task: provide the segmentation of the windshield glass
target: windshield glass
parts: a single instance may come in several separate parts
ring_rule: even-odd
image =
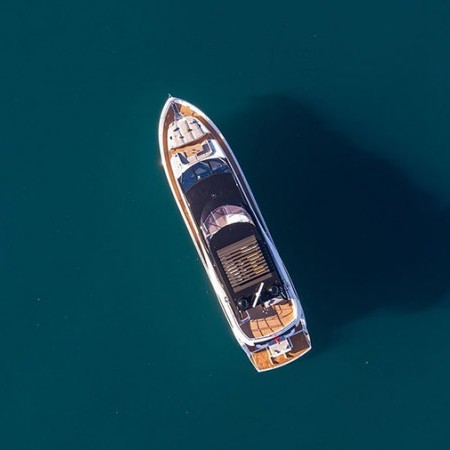
[[[221,159],[210,159],[198,163],[189,168],[180,176],[179,181],[184,192],[186,192],[199,181],[200,181],[214,174],[225,173],[230,172],[229,166]]]

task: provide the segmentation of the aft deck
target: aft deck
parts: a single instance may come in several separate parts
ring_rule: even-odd
[[[262,338],[266,336],[272,335],[280,331],[287,326],[292,323],[295,318],[294,308],[291,301],[283,300],[283,301],[265,308],[261,305],[259,305],[246,311],[247,315],[246,320],[240,327],[249,338]]]
[[[302,356],[311,349],[311,345],[309,335],[307,332],[301,331],[289,338],[288,338],[292,346],[291,350],[284,354],[276,357],[271,356],[268,348],[259,351],[251,354],[250,358],[253,364],[258,371],[264,371],[273,369],[287,364]]]

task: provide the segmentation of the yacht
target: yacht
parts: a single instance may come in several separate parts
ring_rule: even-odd
[[[296,360],[311,349],[311,342],[301,304],[291,279],[280,257],[263,217],[237,160],[224,137],[212,120],[196,107],[186,101],[170,96],[162,109],[159,125],[159,141],[162,163],[173,195],[235,338],[254,366],[260,372],[278,368]]]

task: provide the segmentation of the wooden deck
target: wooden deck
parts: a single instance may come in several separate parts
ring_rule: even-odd
[[[215,137],[211,133],[207,133],[194,141],[182,146],[174,148],[169,151],[170,155],[168,156],[172,156],[178,153],[183,153],[187,157],[195,156],[202,151],[201,144],[205,142],[205,141],[209,139],[213,139]]]
[[[300,357],[310,350],[311,346],[309,336],[300,331],[300,332],[292,336],[290,339],[292,346],[292,350],[283,355],[276,357],[271,357],[268,349],[266,349],[253,353],[250,358],[253,364],[258,371],[263,371],[273,369],[289,363]]]
[[[259,338],[276,333],[288,325],[295,319],[293,306],[290,301],[286,300],[264,309],[261,304],[255,308],[249,309],[247,312],[250,319],[241,325],[241,328],[248,337],[253,338]]]

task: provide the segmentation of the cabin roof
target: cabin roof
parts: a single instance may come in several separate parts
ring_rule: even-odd
[[[212,211],[216,208],[223,205],[230,205],[243,206],[247,209],[249,209],[234,178],[231,173],[222,173],[212,175],[204,179],[199,181],[188,190],[185,195],[198,227],[201,223],[208,215]]]

